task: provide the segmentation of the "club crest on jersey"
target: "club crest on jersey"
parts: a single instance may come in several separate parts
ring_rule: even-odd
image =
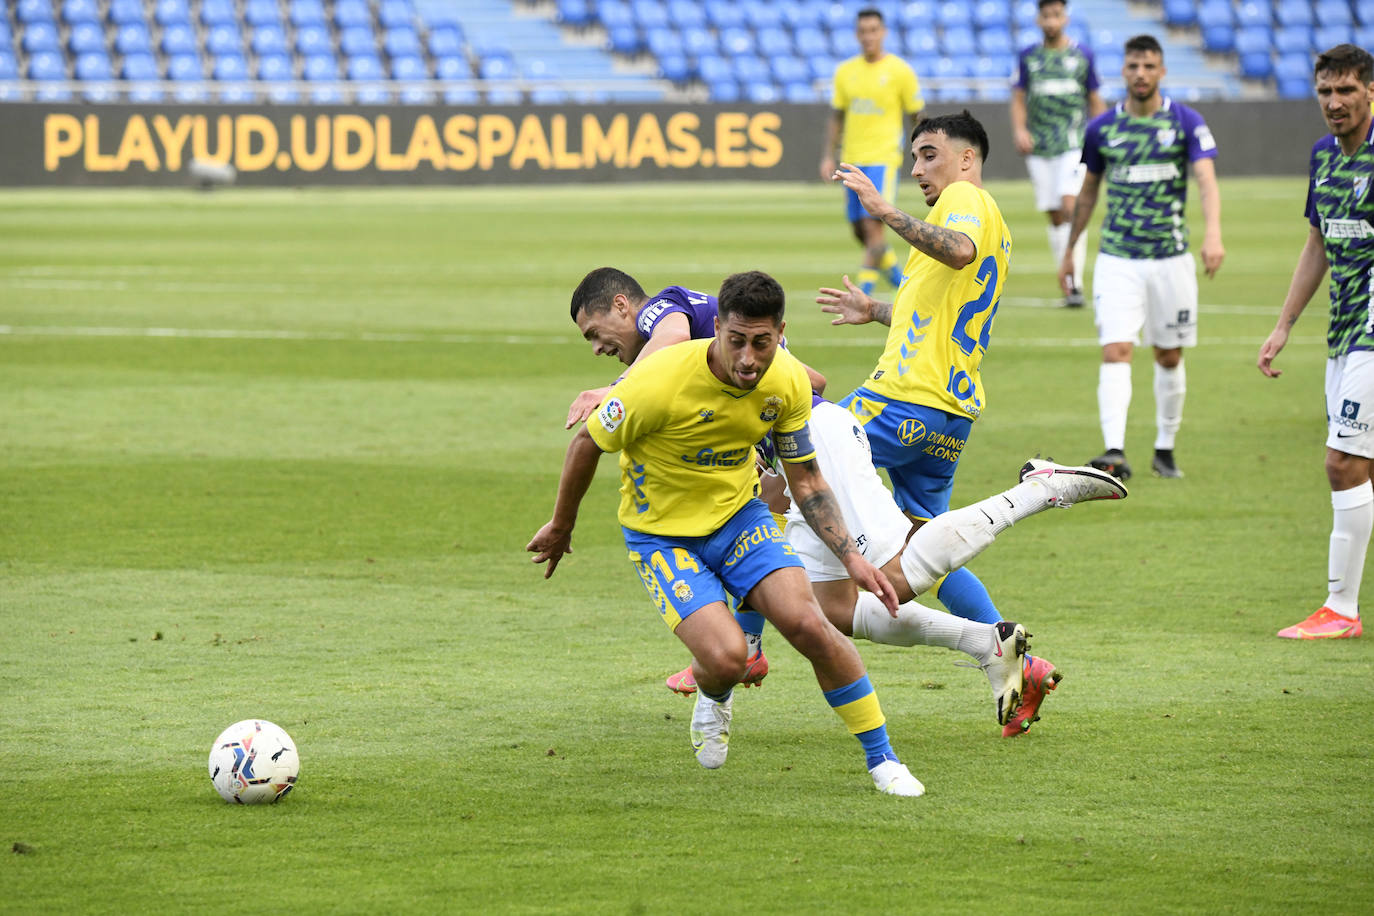
[[[1157,141],[1161,147],[1166,147],[1171,146],[1174,142],[1177,136],[1177,132],[1175,128],[1170,127],[1161,129],[1156,132]]]
[[[625,415],[625,409],[623,403],[617,398],[609,398],[602,406],[598,412],[598,420],[608,433],[615,431],[624,419]]]
[[[688,582],[679,579],[673,583],[672,590],[675,597],[679,602],[687,602],[693,599],[693,591]]]
[[[782,399],[776,396],[770,396],[764,400],[764,408],[760,415],[760,420],[769,423],[775,422],[780,414],[780,410],[782,405]]]
[[[1354,179],[1353,188],[1356,199],[1361,199],[1367,191],[1369,183],[1369,175],[1362,175]]]

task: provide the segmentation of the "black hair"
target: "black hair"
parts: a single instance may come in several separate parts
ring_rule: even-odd
[[[1374,57],[1363,48],[1349,43],[1344,43],[1335,46],[1317,56],[1314,67],[1314,76],[1326,72],[1335,75],[1353,74],[1360,83],[1367,85],[1374,81]]]
[[[881,24],[885,22],[882,12],[877,7],[864,7],[857,12],[855,19],[856,25],[859,20],[865,18],[877,18]]]
[[[570,315],[575,322],[580,311],[585,309],[590,315],[609,310],[616,295],[624,294],[635,305],[642,303],[647,297],[646,293],[634,278],[622,271],[611,267],[601,267],[589,272],[578,285],[572,294]]]
[[[1042,9],[1046,6],[1057,3],[1067,7],[1068,3],[1068,0],[1038,0],[1038,4],[1037,9]]]
[[[1129,38],[1124,44],[1124,54],[1151,52],[1159,54],[1163,59],[1163,48],[1154,36],[1147,34],[1141,34]]]
[[[965,108],[961,113],[941,115],[925,119],[916,125],[911,135],[912,142],[923,133],[942,132],[949,139],[963,141],[978,150],[981,161],[986,162],[990,148],[986,128]]]
[[[768,274],[758,271],[750,271],[731,275],[725,279],[718,294],[718,317],[723,324],[731,314],[748,319],[771,319],[776,325],[782,322],[785,309],[785,294],[780,284]]]

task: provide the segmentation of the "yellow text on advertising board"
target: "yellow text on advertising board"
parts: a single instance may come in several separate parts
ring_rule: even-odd
[[[71,167],[91,172],[181,171],[192,158],[231,163],[239,172],[283,171],[406,171],[589,170],[605,165],[624,168],[688,169],[692,168],[759,169],[775,166],[782,159],[781,117],[773,112],[672,112],[522,115],[457,113],[438,120],[426,113],[398,130],[388,114],[297,114],[275,120],[258,113],[119,115],[52,113],[45,116],[43,162],[48,173]]]

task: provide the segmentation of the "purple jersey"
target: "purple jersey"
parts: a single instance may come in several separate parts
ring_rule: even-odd
[[[688,317],[691,340],[715,337],[714,320],[717,315],[717,301],[715,296],[678,286],[670,286],[651,297],[638,314],[636,324],[638,332],[646,341],[650,339],[659,322],[667,315],[674,313],[683,313]]]

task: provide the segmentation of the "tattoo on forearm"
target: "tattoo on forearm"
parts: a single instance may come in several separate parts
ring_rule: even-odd
[[[828,488],[810,494],[799,502],[799,508],[804,518],[815,533],[838,558],[843,559],[848,553],[856,551],[856,547],[845,526],[837,503]]]
[[[890,326],[892,318],[892,303],[873,301],[870,311],[871,320],[884,325]]]
[[[960,260],[960,250],[968,239],[966,235],[936,226],[923,220],[918,220],[901,210],[895,210],[885,217],[885,222],[905,240],[922,252],[943,263],[951,264]]]

